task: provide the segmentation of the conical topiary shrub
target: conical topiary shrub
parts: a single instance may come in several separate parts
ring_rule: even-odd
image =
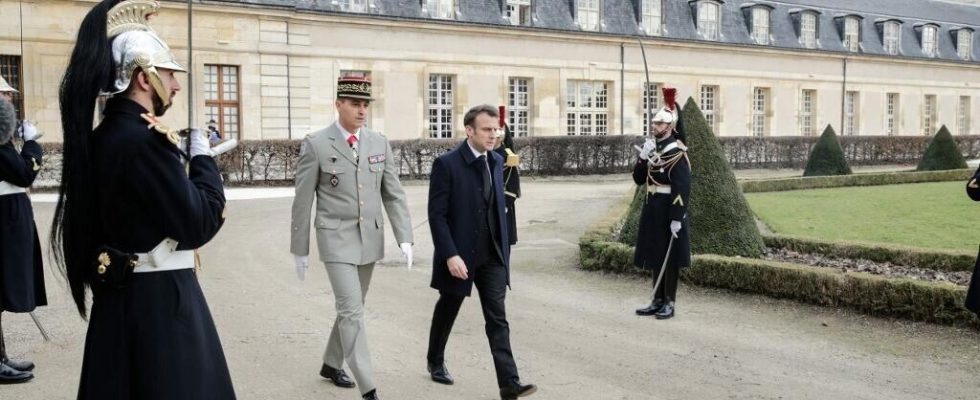
[[[643,203],[646,199],[647,193],[646,188],[642,185],[638,185],[634,192],[633,197],[623,221],[623,225],[620,231],[618,240],[622,243],[632,246],[636,245],[636,240],[638,229],[638,225]]]
[[[944,124],[932,139],[927,147],[923,157],[917,167],[917,171],[934,171],[941,170],[962,169],[967,168],[965,160],[947,128]]]
[[[739,255],[749,257],[760,257],[764,244],[753,216],[730,168],[719,141],[712,133],[697,104],[690,97],[682,110],[682,121],[687,139],[688,154],[692,167],[692,180],[689,213],[692,252],[702,254]],[[647,192],[641,186],[634,197],[621,230],[620,242],[635,246],[636,238],[636,224],[640,216],[642,201]]]
[[[842,148],[832,127],[828,125],[811,152],[804,171],[803,177],[812,176],[845,175],[851,174],[852,172],[844,156]]]
[[[692,252],[702,254],[739,255],[749,257],[759,257],[764,247],[755,219],[728,163],[721,144],[712,132],[699,107],[692,98],[688,99],[681,112],[687,138],[688,154],[692,169],[692,180],[689,210]]]

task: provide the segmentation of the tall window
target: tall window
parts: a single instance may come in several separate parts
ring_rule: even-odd
[[[754,88],[753,92],[752,111],[752,117],[751,126],[753,135],[758,137],[767,136],[768,131],[767,126],[768,96],[769,88]]]
[[[23,93],[23,85],[21,73],[21,56],[13,55],[0,55],[0,75],[7,81],[10,86],[19,91],[13,94],[12,103],[16,110],[18,120],[24,120]]]
[[[709,1],[701,1],[698,6],[697,16],[698,20],[697,26],[698,32],[701,36],[703,38],[707,40],[718,40],[719,32],[719,4]]]
[[[900,119],[900,112],[899,93],[886,93],[886,116],[885,127],[887,135],[894,135],[898,134],[898,122]]]
[[[662,13],[662,4],[661,0],[642,0],[641,6],[642,8],[642,19],[641,23],[644,31],[647,35],[661,35],[661,31],[662,21],[661,17]]]
[[[658,111],[660,107],[660,83],[650,83],[648,84],[644,83],[644,90],[642,102],[643,128],[643,133],[645,134],[651,132],[648,126],[652,118]],[[649,108],[653,115],[649,115],[647,112],[647,105],[649,104]]]
[[[444,19],[455,19],[455,7],[454,0],[425,0],[425,9],[431,18]]]
[[[933,57],[936,55],[937,45],[937,30],[936,26],[932,25],[926,25],[922,27],[921,36],[922,34],[922,42],[921,44],[924,55],[928,57]]]
[[[598,81],[581,81],[569,80],[566,99],[567,135],[606,135],[608,131],[608,82]]]
[[[970,96],[960,96],[958,112],[958,131],[960,135],[966,135],[970,134],[971,126],[970,110],[971,108],[971,100]]]
[[[809,48],[816,48],[817,38],[817,15],[811,12],[804,12],[801,16],[800,26],[801,42],[804,47]]]
[[[816,90],[805,89],[801,91],[800,106],[800,134],[803,136],[814,136],[814,129],[816,98]]]
[[[716,116],[716,112],[718,105],[718,86],[702,85],[700,93],[700,107],[708,125],[716,135],[718,133]]]
[[[860,22],[858,18],[854,17],[846,17],[844,21],[844,40],[843,42],[844,46],[848,51],[855,52],[859,52],[860,36]]]
[[[507,0],[506,12],[506,16],[510,21],[512,25],[529,25],[531,16],[530,5],[531,0]]]
[[[515,136],[520,137],[529,136],[530,130],[530,84],[531,80],[527,78],[510,78],[508,88],[508,106],[507,110],[508,124]]]
[[[430,138],[453,138],[453,106],[454,94],[453,75],[447,75],[433,74],[429,76],[429,97],[428,101],[429,135]]]
[[[957,33],[957,53],[960,58],[964,60],[971,60],[972,45],[973,31],[969,29],[960,29]]]
[[[857,134],[858,122],[858,91],[847,91],[845,95],[845,108],[844,135],[853,135]]]
[[[898,22],[892,21],[884,23],[883,36],[883,44],[885,52],[892,55],[897,55],[900,47],[900,30],[901,26]]]
[[[763,45],[767,45],[771,42],[769,41],[770,33],[770,10],[761,6],[756,6],[752,12],[752,36],[756,43]]]
[[[599,25],[601,0],[577,0],[577,22],[582,30],[597,31]]]
[[[932,135],[936,133],[937,108],[936,95],[925,95],[923,107],[922,125],[923,135]]]
[[[363,13],[367,11],[367,0],[339,0],[339,3],[341,10],[351,12],[358,12]]]
[[[221,139],[242,139],[240,112],[240,102],[239,67],[230,65],[205,65],[204,93],[207,118],[216,122]]]

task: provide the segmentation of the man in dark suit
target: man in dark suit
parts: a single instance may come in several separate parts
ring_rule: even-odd
[[[498,382],[501,398],[507,400],[530,395],[536,391],[536,386],[521,384],[511,349],[504,300],[509,281],[509,244],[503,184],[503,158],[493,151],[497,138],[497,109],[487,104],[470,109],[464,117],[467,140],[458,147],[435,160],[431,171],[428,210],[429,223],[435,249],[431,287],[440,291],[440,297],[435,306],[431,328],[427,358],[429,371],[433,380],[447,385],[454,382],[444,363],[445,347],[455,319],[465,297],[469,296],[474,285],[479,293]]]

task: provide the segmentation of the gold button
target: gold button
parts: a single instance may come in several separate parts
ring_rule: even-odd
[[[360,201],[360,205],[364,206],[362,205],[364,205],[364,202],[362,201]]]
[[[360,217],[359,220],[362,221],[365,219],[362,217]]]
[[[363,187],[363,185],[359,184],[358,187],[360,189],[364,188]]]
[[[106,267],[103,265],[99,265],[97,269],[98,274],[101,274],[99,275],[105,274],[106,270]]]

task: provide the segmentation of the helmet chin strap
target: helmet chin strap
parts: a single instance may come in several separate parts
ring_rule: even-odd
[[[138,58],[137,64],[147,77],[150,84],[163,103],[164,107],[170,106],[171,100],[170,92],[166,90],[160,77],[157,69],[151,65],[140,63]]]

